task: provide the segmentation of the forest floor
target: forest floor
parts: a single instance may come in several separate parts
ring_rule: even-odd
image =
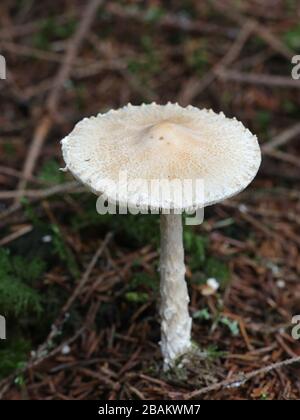
[[[300,53],[299,5],[297,1],[210,1],[205,2],[191,1],[64,1],[59,9],[56,2],[12,1],[2,0],[0,8],[0,50],[7,63],[7,80],[0,80],[0,314],[7,318],[7,340],[0,341],[0,399],[244,399],[300,399],[300,341],[292,337],[292,318],[300,313],[300,144],[300,81],[291,77],[293,56]],[[185,367],[164,374],[159,346],[158,288],[159,218],[153,215],[97,215],[95,208],[96,199],[67,174],[59,171],[63,164],[59,142],[81,118],[125,105],[153,102],[164,103],[169,101],[209,108],[240,120],[258,136],[263,152],[263,162],[257,178],[246,191],[232,199],[206,209],[204,224],[195,227],[185,226],[184,237],[191,314],[193,318],[193,339],[200,350]],[[206,297],[205,285],[208,278],[215,278],[221,286],[216,292]]]

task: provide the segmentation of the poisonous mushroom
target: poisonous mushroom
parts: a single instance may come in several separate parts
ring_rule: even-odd
[[[83,120],[77,124],[72,132],[62,140],[62,149],[66,167],[79,180],[98,195],[105,194],[108,199],[115,200],[122,205],[138,205],[140,209],[159,209],[161,214],[161,233],[160,280],[161,301],[160,305],[161,325],[161,347],[165,368],[171,367],[177,358],[191,349],[191,318],[188,311],[189,299],[185,276],[184,254],[182,232],[182,211],[200,208],[219,202],[240,192],[250,183],[257,173],[261,160],[260,149],[256,137],[237,120],[226,118],[223,113],[218,114],[210,110],[201,110],[192,106],[184,108],[176,104],[158,105],[154,103],[149,105],[133,106],[129,104],[123,108]],[[120,171],[126,171],[126,185],[138,179],[146,180],[146,184],[154,180],[184,181],[189,180],[203,180],[204,190],[201,194],[197,189],[187,197],[178,197],[176,183],[170,195],[158,194],[150,197],[147,185],[139,184],[124,192],[123,180],[119,178]]]

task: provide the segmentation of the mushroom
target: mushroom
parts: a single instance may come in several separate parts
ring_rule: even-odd
[[[163,356],[165,369],[172,367],[178,358],[191,350],[191,328],[192,322],[188,309],[189,299],[185,276],[182,217],[182,212],[198,209],[219,202],[240,192],[251,182],[258,170],[261,160],[260,149],[256,137],[237,120],[226,118],[223,113],[217,114],[211,110],[201,109],[192,106],[182,107],[177,104],[160,105],[153,103],[148,105],[134,106],[130,104],[118,110],[113,110],[95,117],[87,118],[78,123],[70,134],[62,140],[62,150],[67,169],[79,180],[97,195],[105,194],[106,199],[116,202],[121,206],[136,206],[141,210],[159,211],[161,220],[160,291],[161,340],[160,345]],[[149,184],[154,180],[160,182],[164,180],[170,181],[169,193],[149,194]],[[202,181],[204,188],[194,188],[188,195],[184,186],[178,195],[179,187],[187,180]],[[147,182],[135,183],[139,179]]]

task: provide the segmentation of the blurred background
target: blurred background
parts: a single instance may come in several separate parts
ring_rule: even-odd
[[[194,390],[200,390],[198,397],[210,399],[300,399],[299,365],[293,364],[281,369],[267,369],[274,363],[300,355],[300,342],[291,336],[292,317],[300,314],[300,195],[299,191],[300,171],[300,79],[292,78],[292,57],[300,53],[300,6],[297,0],[235,1],[158,0],[140,1],[70,1],[2,0],[0,7],[0,54],[6,59],[6,79],[0,80],[0,314],[6,317],[8,339],[0,341],[0,398],[7,399],[170,399],[192,398]],[[96,198],[59,169],[63,165],[59,141],[68,134],[79,119],[130,103],[137,104],[153,102],[164,104],[168,101],[209,108],[240,120],[258,136],[263,152],[263,163],[256,179],[246,191],[229,201],[206,209],[204,224],[194,227],[186,226],[184,234],[188,285],[191,298],[190,310],[194,320],[193,337],[205,356],[196,360],[183,371],[162,374],[159,346],[160,327],[157,310],[159,280],[157,271],[159,219],[155,216],[98,216],[95,209]],[[266,369],[234,387],[205,388],[242,372],[252,372],[258,369]],[[210,290],[206,283],[210,277],[219,283],[219,290]]]

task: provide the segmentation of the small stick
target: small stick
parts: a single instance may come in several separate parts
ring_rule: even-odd
[[[215,80],[218,75],[218,70],[224,69],[232,64],[238,57],[249,37],[252,31],[254,26],[252,21],[246,21],[241,29],[237,38],[228,51],[218,63],[207,73],[203,76],[201,80],[192,79],[192,83],[186,83],[184,89],[179,95],[178,102],[184,105],[191,103],[193,99],[205,90]]]
[[[20,180],[18,187],[18,193],[16,203],[18,202],[22,195],[26,187],[27,183],[27,178],[32,176],[34,167],[40,153],[43,144],[52,126],[52,119],[47,115],[45,115],[40,122],[37,127],[34,134],[33,140],[30,147],[29,152],[26,158],[22,173],[24,178]]]
[[[77,297],[89,279],[91,273],[108,244],[111,240],[113,236],[111,232],[109,233],[108,233],[93,257],[85,272],[73,293],[66,303],[63,307],[62,309],[62,313],[66,313],[70,308]]]
[[[17,239],[22,236],[23,236],[32,231],[33,227],[32,225],[28,225],[30,226],[26,226],[11,234],[0,240],[0,246],[2,246],[6,245],[11,242]]]
[[[0,31],[0,39],[5,40],[20,37],[24,37],[33,33],[41,29],[42,26],[45,22],[45,18],[42,18],[35,21],[27,23],[11,26],[13,27],[5,28]],[[70,14],[70,12],[60,15],[53,16],[52,19],[58,24],[62,25],[69,21],[70,18],[75,17],[79,14],[79,9],[71,9],[75,12]]]
[[[300,168],[300,163],[299,158],[293,155],[277,150],[267,150],[269,151],[265,151],[265,154],[274,158],[291,164],[299,168]]]
[[[90,0],[89,4],[83,14],[83,16],[77,31],[74,36],[71,40],[67,49],[66,54],[65,60],[60,68],[55,81],[54,82],[54,88],[49,97],[47,103],[47,107],[49,111],[54,113],[57,112],[57,106],[60,102],[61,94],[65,84],[66,80],[68,79],[73,67],[73,63],[77,56],[81,45],[89,30],[92,24],[96,14],[97,10],[102,3],[102,0]]]
[[[83,327],[76,331],[76,333],[70,338],[66,340],[52,350],[51,352],[42,354],[39,358],[31,360],[23,367],[4,379],[0,383],[0,400],[2,400],[4,395],[9,389],[17,375],[20,375],[37,366],[47,359],[56,355],[62,350],[64,346],[72,344],[82,333],[86,328],[85,324]]]
[[[36,353],[36,356],[29,360],[25,367],[9,376],[9,377],[0,382],[0,400],[8,390],[12,382],[17,374],[25,373],[27,371],[37,366],[45,360],[57,354],[65,345],[69,345],[77,339],[86,328],[86,324],[76,332],[73,337],[62,343],[49,352],[47,351],[61,324],[64,320],[65,315],[72,305],[89,278],[90,275],[98,260],[112,237],[112,233],[108,233],[95,254],[74,291],[72,295],[65,304],[62,309],[60,315],[54,323],[52,329],[44,343],[39,347]]]
[[[248,72],[242,72],[231,70],[227,70],[223,69],[217,69],[217,75],[221,80],[228,81],[234,81],[242,83],[246,83],[250,84],[272,86],[290,88],[295,88],[300,89],[300,84],[297,80],[293,80],[291,77],[281,76],[274,76],[267,74],[260,74]]]
[[[90,0],[87,6],[77,31],[74,36],[70,41],[69,45],[66,52],[65,58],[53,82],[53,88],[47,100],[46,105],[47,113],[42,118],[36,129],[23,169],[24,178],[31,176],[45,141],[53,125],[53,116],[57,114],[57,110],[61,97],[62,92],[66,81],[69,77],[73,68],[73,63],[77,56],[82,42],[89,30],[95,17],[96,11],[101,4],[103,0]],[[19,194],[17,203],[26,187],[27,183],[25,178],[19,182],[18,188]]]
[[[62,59],[61,55],[57,53],[43,50],[38,48],[30,47],[23,45],[17,44],[13,42],[6,41],[2,41],[1,44],[1,48],[3,51],[7,51],[12,53],[15,55],[17,55],[33,57],[37,58],[41,60],[59,62],[59,64],[62,60]]]
[[[290,61],[294,53],[287,47],[266,27],[259,23],[255,20],[251,19],[254,25],[253,29],[256,34],[266,42],[271,48],[279,53],[289,61]],[[238,12],[233,10],[233,8],[228,6],[227,2],[223,0],[213,0],[212,5],[217,11],[222,13],[229,19],[243,26],[247,18]]]
[[[60,314],[56,320],[53,324],[50,332],[47,338],[43,344],[39,348],[37,353],[40,354],[44,352],[48,348],[49,344],[57,334],[61,327],[65,319],[65,317],[70,308],[89,279],[91,273],[112,237],[112,233],[108,233],[97,250],[87,268],[78,284],[70,297],[66,302],[62,308]]]
[[[31,176],[24,178],[24,175],[19,171],[9,167],[4,166],[0,166],[0,173],[11,177],[22,179],[22,178],[33,183],[35,183],[39,185],[43,185],[48,184],[46,181],[40,180],[32,176]]]
[[[29,190],[25,191],[22,197],[40,199],[44,199],[56,194],[69,192],[74,190],[77,188],[82,188],[77,181],[71,181],[63,184],[55,185],[55,186],[44,189]],[[15,197],[18,195],[18,191],[0,191],[0,199],[10,199]]]
[[[274,149],[282,146],[289,142],[291,140],[300,135],[300,123],[297,123],[292,126],[288,128],[275,137],[270,141],[269,142],[262,145],[262,151],[266,153]]]
[[[206,21],[194,20],[184,17],[179,14],[173,13],[168,13],[161,17],[156,23],[157,26],[164,28],[176,29],[185,32],[210,33],[220,33],[228,37],[232,37],[232,33],[235,28],[228,28],[221,25],[214,24]],[[120,5],[115,2],[108,2],[106,10],[109,13],[118,18],[125,19],[131,19],[141,23],[147,22],[147,15],[143,12],[136,9],[131,8]]]
[[[268,373],[276,369],[296,363],[300,362],[300,355],[280,362],[274,363],[262,368],[253,371],[246,374],[242,373],[233,377],[229,379],[224,380],[220,382],[186,394],[184,395],[184,399],[190,399],[207,393],[212,391],[216,391],[222,388],[228,388],[232,387],[232,388],[240,386],[247,382],[249,380],[258,375]]]
[[[77,192],[82,191],[82,186],[81,188],[77,181],[71,181],[73,182],[68,182],[61,185],[58,185],[41,191],[37,190],[34,195],[34,199],[33,197],[30,202],[32,203],[48,198],[53,195],[61,193],[73,192],[74,190],[79,191]],[[18,211],[22,208],[22,203],[18,202],[6,210],[2,211],[0,214],[0,221],[3,220],[14,213]]]

